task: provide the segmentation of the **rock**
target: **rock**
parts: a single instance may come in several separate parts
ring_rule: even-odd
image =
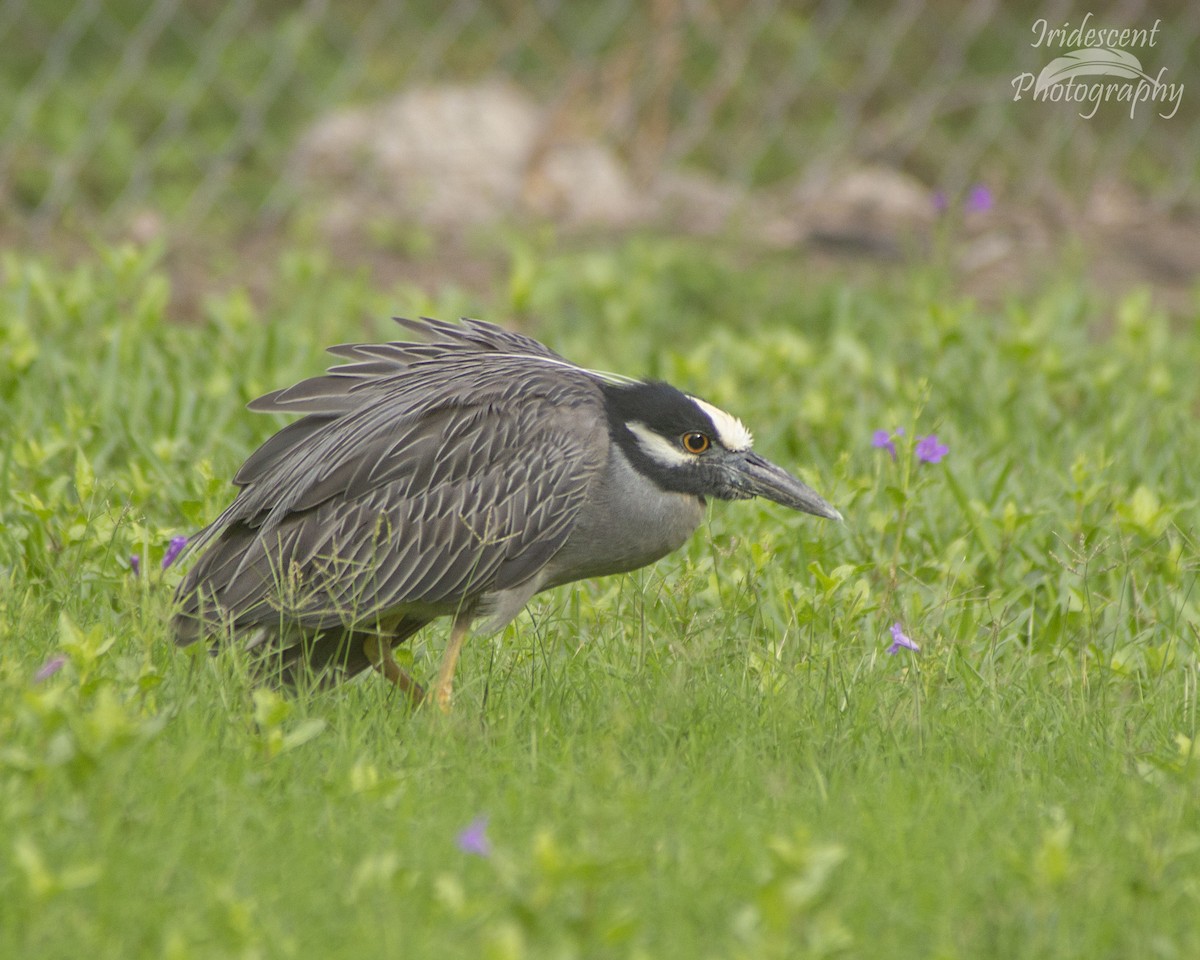
[[[665,172],[656,179],[651,188],[654,217],[665,226],[690,234],[705,236],[715,235],[728,227],[739,210],[743,209],[747,201],[745,191],[715,177],[702,173],[678,170]]]
[[[835,250],[887,257],[899,257],[914,240],[925,241],[936,216],[933,195],[924,184],[903,172],[882,166],[866,166],[857,168],[826,182],[806,185],[785,198],[780,205],[786,217],[768,224],[765,229],[769,241],[784,244],[807,242]]]
[[[384,215],[414,219],[432,228],[453,228],[494,222],[516,211],[520,204],[527,165],[534,152],[543,122],[543,113],[529,97],[505,83],[488,83],[471,86],[443,86],[414,89],[376,106],[339,111],[320,120],[304,134],[294,152],[290,168],[299,188],[335,198],[339,221],[346,221],[348,209],[358,207],[364,219]]]
[[[570,226],[598,226],[616,228],[636,226],[646,221],[649,213],[645,200],[633,183],[625,168],[611,151],[597,144],[579,143],[552,147],[530,166],[524,190],[525,212]]]
[[[744,198],[742,191],[708,175],[665,170],[646,188],[639,187],[618,155],[600,142],[575,136],[560,140],[554,114],[508,83],[427,87],[407,91],[379,105],[340,110],[314,122],[295,147],[288,168],[297,191],[317,207],[325,232],[342,237],[385,218],[447,233],[510,219],[550,220],[565,228],[625,229],[657,224],[683,232],[707,235],[723,229]]]

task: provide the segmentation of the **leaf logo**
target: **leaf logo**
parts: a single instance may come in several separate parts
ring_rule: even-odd
[[[1157,81],[1145,74],[1137,57],[1127,51],[1102,47],[1074,50],[1053,60],[1042,69],[1037,78],[1034,93],[1035,98],[1050,87],[1079,76],[1100,75],[1111,75],[1131,79],[1142,79],[1157,87]]]

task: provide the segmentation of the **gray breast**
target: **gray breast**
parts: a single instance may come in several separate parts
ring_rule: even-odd
[[[581,579],[629,571],[653,562],[682,546],[698,526],[704,515],[704,502],[695,495],[664,491],[634,468],[618,447],[613,445],[605,468],[592,482],[576,523],[564,545],[547,566],[541,585],[542,589]]]

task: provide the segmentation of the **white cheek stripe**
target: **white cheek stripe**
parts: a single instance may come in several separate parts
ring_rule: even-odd
[[[653,460],[665,466],[680,466],[693,463],[697,457],[686,453],[679,447],[638,421],[628,421],[625,425],[635,437],[644,453]]]
[[[708,415],[715,427],[718,435],[716,439],[729,450],[741,452],[751,448],[753,441],[752,435],[739,419],[716,407],[696,397],[688,397],[694,402]]]

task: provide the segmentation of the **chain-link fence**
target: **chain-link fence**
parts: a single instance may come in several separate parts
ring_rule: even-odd
[[[649,183],[666,171],[690,171],[746,194],[788,183],[820,189],[843,171],[865,165],[895,170],[943,195],[963,194],[973,182],[1010,196],[1041,198],[1051,192],[1081,202],[1097,183],[1124,183],[1162,208],[1188,201],[1197,183],[1200,4],[1128,2],[1093,9],[1061,0],[1003,4],[996,0],[902,0],[894,4],[803,3],[780,0],[532,0],[303,0],[0,0],[0,224],[66,228],[128,224],[146,216],[169,231],[197,231],[214,222],[247,226],[282,222],[304,204],[308,183],[296,176],[298,148],[321,118],[383,102],[404,91],[502,80],[536,107],[535,128],[518,159],[528,165],[550,142],[600,143],[633,185]],[[1087,64],[1074,51],[1099,46],[1116,60]],[[1077,28],[1139,30],[1128,35],[1069,33]],[[334,142],[326,152],[353,154],[362,144]],[[389,120],[382,113],[370,119],[381,137]],[[587,165],[565,175],[586,180]]]

